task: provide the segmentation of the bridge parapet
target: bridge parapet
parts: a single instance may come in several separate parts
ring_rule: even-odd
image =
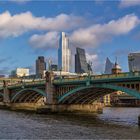
[[[54,79],[53,83],[56,84],[62,83],[77,82],[75,81],[80,82],[84,82],[90,80],[90,81],[103,80],[107,80],[105,81],[110,80],[125,79],[132,78],[130,79],[135,78],[140,78],[140,72],[126,72],[126,73],[110,74],[96,75],[80,76],[74,77],[64,78],[60,80],[61,79]]]

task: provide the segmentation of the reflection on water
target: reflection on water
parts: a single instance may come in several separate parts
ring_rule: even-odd
[[[105,139],[103,138],[110,139],[119,138],[123,139],[130,138],[128,139],[140,138],[140,130],[137,126],[136,128],[137,118],[138,113],[139,115],[140,109],[138,108],[105,108],[104,113],[96,116],[94,115],[70,115],[47,115],[28,113],[15,112],[3,110],[0,110],[0,138],[7,139],[45,139],[49,138],[54,139],[88,139]],[[117,125],[113,123],[118,123],[122,125]],[[108,123],[105,122],[110,122]],[[131,126],[129,127],[126,126]]]

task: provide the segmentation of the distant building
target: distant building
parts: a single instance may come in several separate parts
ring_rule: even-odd
[[[88,64],[86,59],[85,50],[80,48],[76,48],[75,61],[75,72],[78,73],[88,73],[90,69],[91,70],[92,70],[90,65]]]
[[[38,76],[43,77],[44,73],[44,72],[46,69],[46,63],[44,57],[45,56],[39,56],[37,60],[36,61],[36,75],[40,75]]]
[[[54,64],[51,64],[50,66],[50,70],[53,71],[57,71],[58,70],[58,66]]]
[[[117,63],[116,61],[115,64],[113,68],[112,69],[112,74],[117,74],[122,72],[122,69],[121,68]]]
[[[60,69],[65,72],[69,72],[70,71],[71,57],[71,52],[69,48],[69,42],[68,38],[65,33],[66,32],[62,32],[59,42],[58,57],[58,67],[59,71]]]
[[[1,73],[0,78],[4,78],[6,76],[2,74]]]
[[[12,71],[11,73],[11,77],[18,77],[29,76],[29,69],[25,68],[17,68],[17,69]]]
[[[140,71],[140,52],[138,53],[130,53],[128,56],[128,57],[129,71],[132,72],[136,71]]]
[[[107,74],[111,74],[112,73],[112,69],[114,66],[114,64],[110,61],[108,57],[106,59],[105,68],[105,72],[103,73]]]

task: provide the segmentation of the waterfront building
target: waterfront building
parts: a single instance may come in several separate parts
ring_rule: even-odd
[[[44,72],[46,69],[46,63],[44,57],[45,56],[39,56],[37,60],[36,61],[36,75],[38,75],[42,78],[44,74]]]
[[[69,42],[68,38],[65,33],[66,32],[62,32],[61,35],[59,42],[58,57],[58,69],[65,72],[69,72],[70,71],[71,57],[71,52],[69,48]]]
[[[111,74],[112,73],[112,69],[114,66],[114,65],[107,56],[105,66],[105,70],[104,74]]]
[[[129,71],[132,72],[136,71],[140,71],[140,52],[136,52],[138,53],[131,53],[128,55],[128,59]]]
[[[85,50],[80,48],[76,48],[75,61],[75,72],[78,73],[88,73],[90,69],[91,70],[92,70],[90,64],[88,64],[86,59]]]
[[[18,77],[29,76],[29,69],[25,68],[17,68],[17,69],[12,71],[11,73],[11,77]]]

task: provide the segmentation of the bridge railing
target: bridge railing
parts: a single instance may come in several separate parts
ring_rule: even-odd
[[[107,79],[123,78],[136,77],[140,77],[140,72],[127,72],[125,73],[113,74],[109,74],[97,75],[79,76],[75,77],[67,78],[54,79],[54,81],[52,82],[57,83],[63,82],[76,81],[83,81],[88,79],[92,80]]]
[[[39,81],[35,81],[25,82],[21,82],[14,84],[8,85],[8,87],[14,87],[23,86],[34,85],[41,84],[45,84],[45,80],[41,80]]]

